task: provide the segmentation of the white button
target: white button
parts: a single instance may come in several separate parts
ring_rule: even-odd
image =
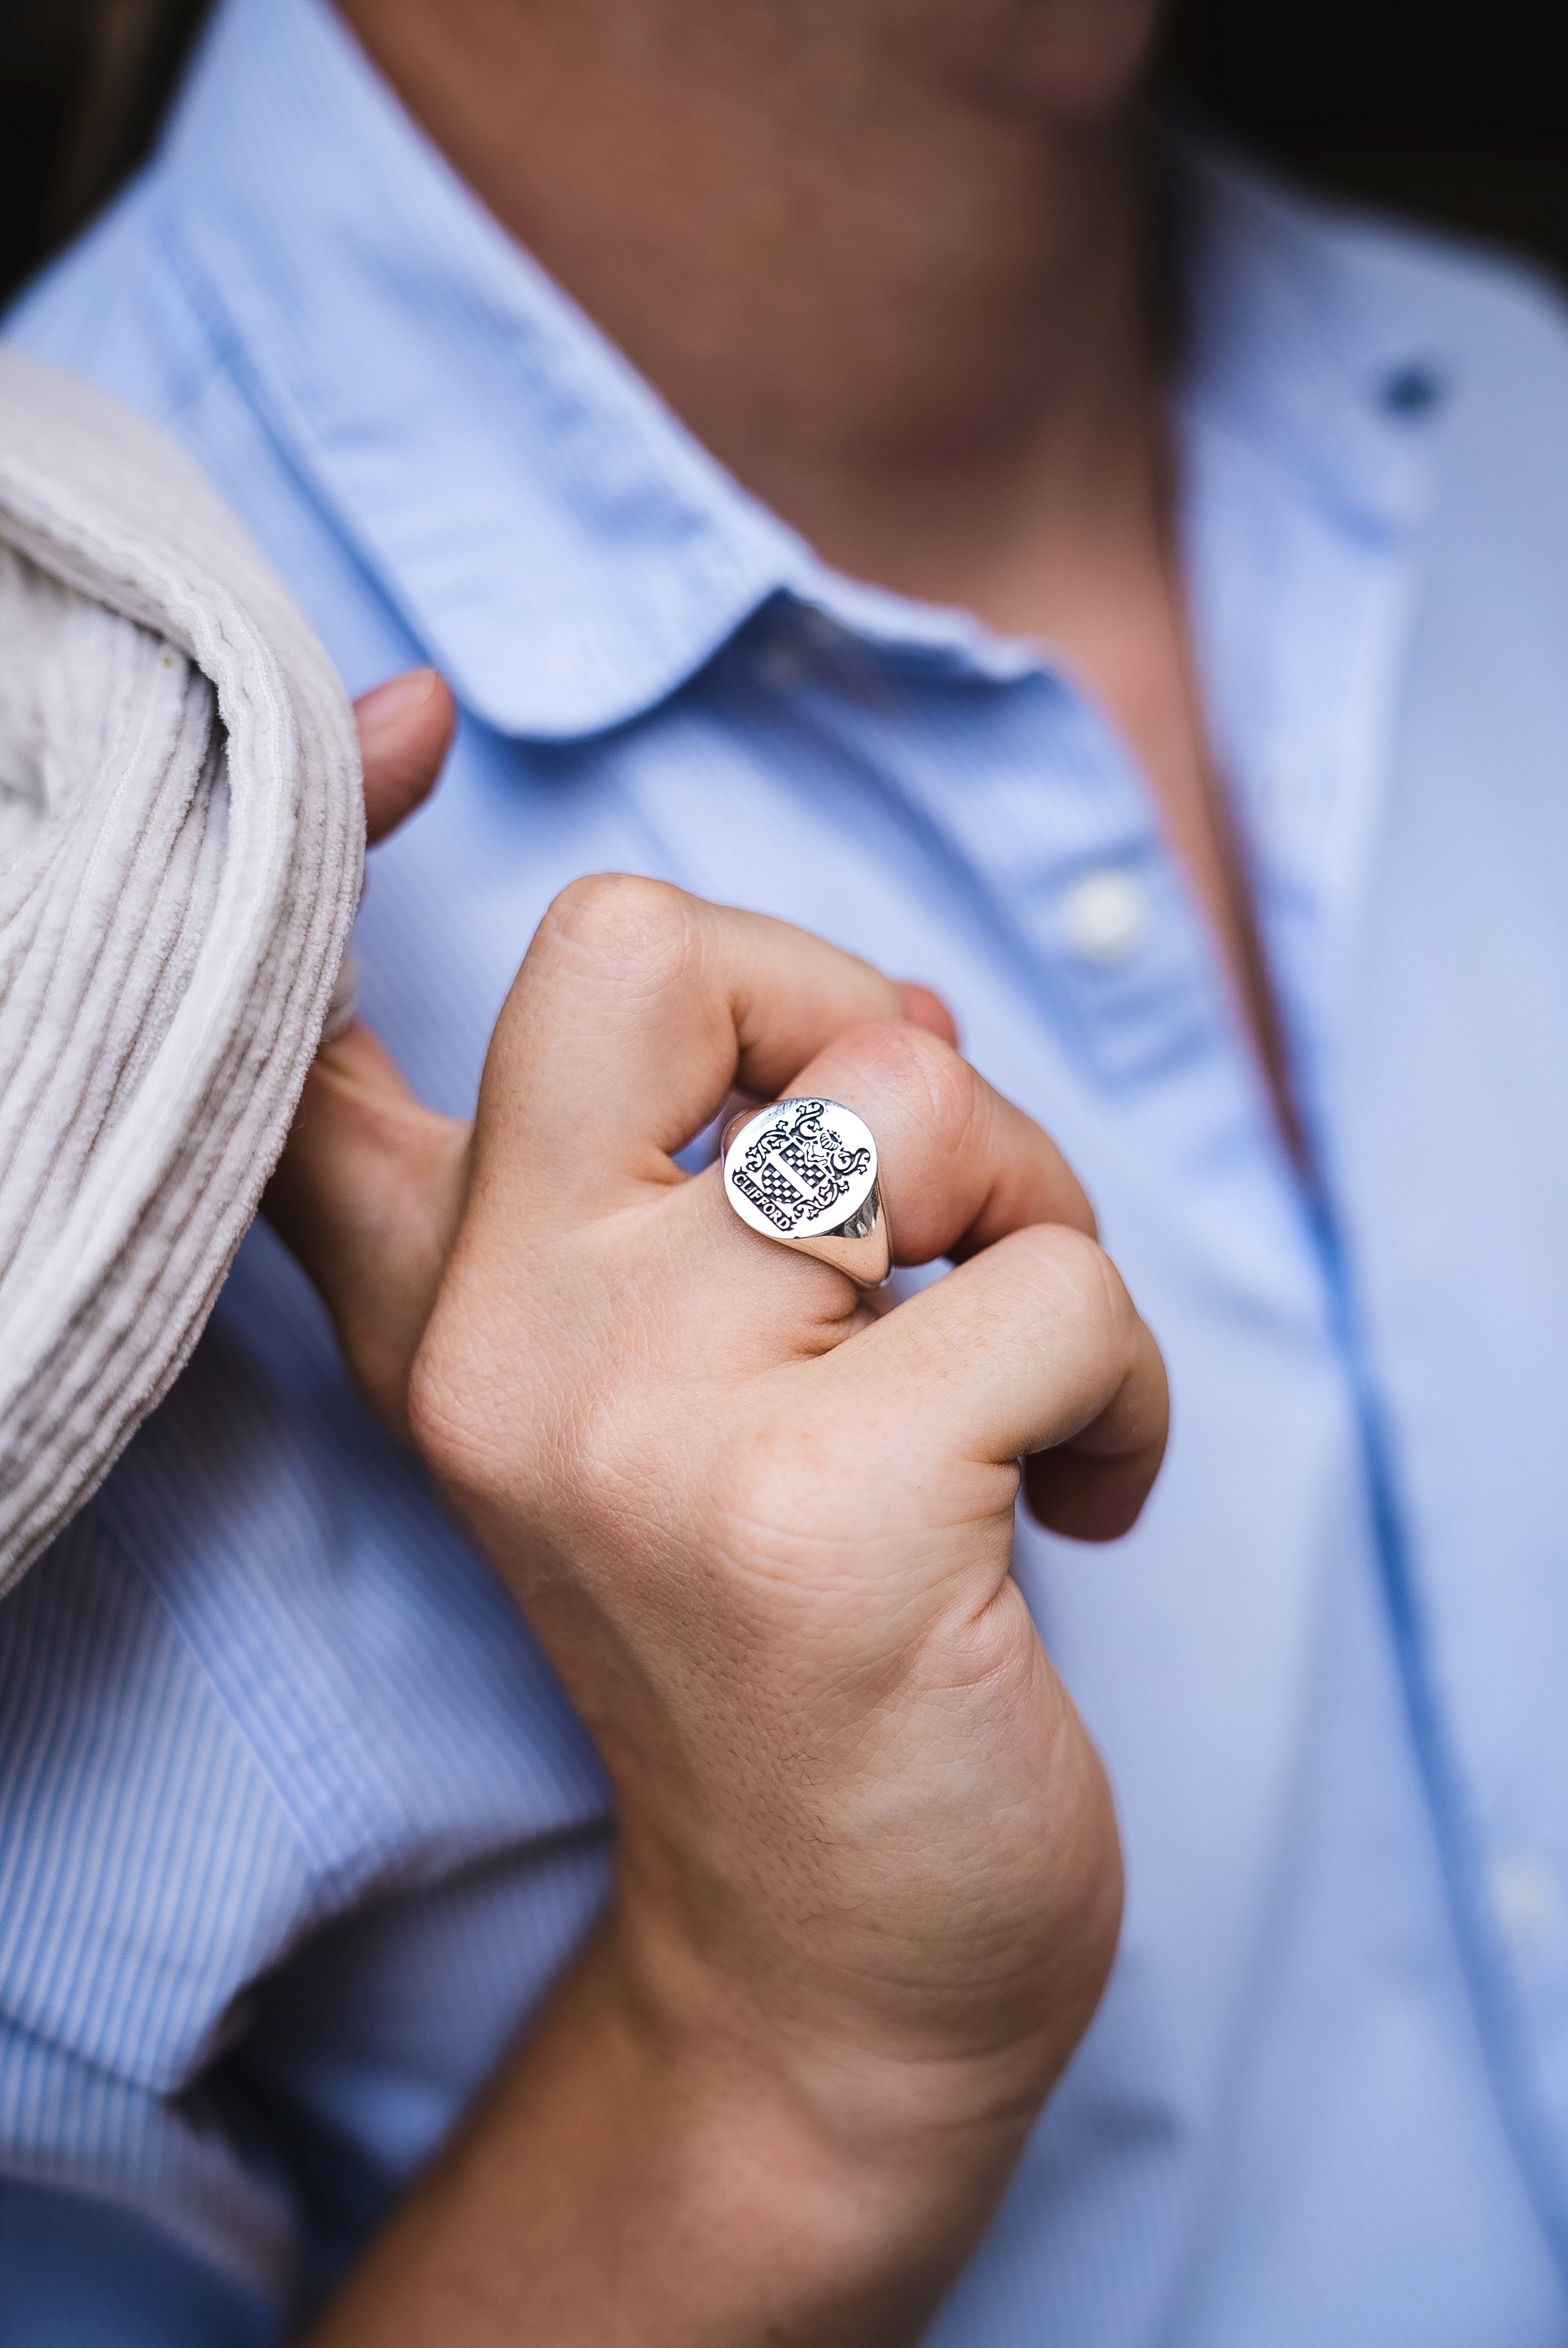
[[[1084,874],[1066,892],[1061,911],[1065,936],[1070,948],[1084,961],[1106,965],[1127,958],[1141,943],[1149,926],[1150,908],[1146,889],[1137,877],[1122,869],[1108,868]]]
[[[1515,1854],[1496,1861],[1491,1869],[1491,1892],[1499,1921],[1509,1940],[1521,1948],[1539,1941],[1551,1921],[1556,1902],[1556,1884],[1553,1871],[1544,1860],[1529,1854]]]

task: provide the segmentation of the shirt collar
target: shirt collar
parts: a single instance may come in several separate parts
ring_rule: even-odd
[[[166,230],[209,311],[227,356],[297,465],[470,711],[502,732],[547,739],[589,735],[626,721],[667,697],[771,598],[790,595],[865,638],[950,674],[1001,680],[1039,665],[1039,648],[999,641],[975,621],[841,578],[715,461],[600,332],[484,211],[382,82],[324,0],[224,0],[188,81],[159,160]],[[1187,151],[1193,324],[1189,395],[1204,413],[1265,444],[1353,526],[1398,527],[1418,509],[1426,464],[1408,412],[1390,409],[1387,388],[1432,364],[1409,329],[1368,303],[1337,246],[1300,207],[1239,166]]]
[[[671,692],[767,596],[817,572],[809,550],[712,459],[615,349],[483,210],[396,102],[323,0],[226,0],[191,73],[159,159],[168,232],[210,310],[227,355],[297,464],[470,709],[500,730],[548,737],[612,726]]]
[[[1188,416],[1235,434],[1294,476],[1303,495],[1349,532],[1395,538],[1405,536],[1425,510],[1431,478],[1432,430],[1459,386],[1455,361],[1411,298],[1410,240],[1318,200],[1309,201],[1216,147],[1188,140],[1182,149],[1179,175],[1187,331],[1183,403]]]

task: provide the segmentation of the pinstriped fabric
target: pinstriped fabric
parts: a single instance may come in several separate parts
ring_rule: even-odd
[[[1557,1296],[1568,1282],[1561,1100],[1537,1075],[1568,1030],[1562,641],[1568,625],[1568,345],[1540,296],[1473,263],[1314,211],[1217,164],[1192,170],[1193,356],[1178,414],[1188,582],[1208,709],[1248,852],[1322,1184],[1307,1200],[1285,1159],[1212,952],[1115,730],[1050,656],[834,574],[725,477],[427,151],[319,0],[231,0],[147,180],[23,312],[20,333],[149,409],[197,451],[304,601],[352,688],[423,655],[448,666],[468,718],[437,799],[378,860],[358,932],[364,1007],[429,1098],[462,1111],[522,947],[554,888],[585,869],[638,869],[796,920],[946,992],[973,1057],[1064,1143],[1173,1372],[1176,1440],[1147,1520],[1107,1556],[1021,1534],[1019,1581],[1112,1770],[1128,1859],[1128,1916],[1112,1984],[977,2255],[931,2329],[932,2348],[1544,2348],[1563,2338],[1568,1989],[1560,1544],[1568,1491],[1551,1398],[1568,1386]],[[589,1923],[608,1881],[604,1793],[594,1758],[528,1631],[351,1399],[305,1288],[262,1231],[248,1241],[194,1365],[73,1535],[0,1616],[0,2180],[46,2178],[123,2286],[128,2340],[222,2337],[204,2273],[228,2276],[262,2337],[307,2305],[459,2115]],[[50,2348],[59,2275],[41,2247],[0,2275],[0,2325]],[[1110,950],[1083,945],[1081,887],[1110,880],[1138,917]],[[137,2242],[183,2241],[187,2280],[93,2221],[94,2197],[141,2213]],[[1465,1282],[1476,1195],[1495,1198],[1486,1282]],[[1534,1189],[1490,1138],[1530,1117]],[[1447,387],[1419,411],[1382,391],[1420,370]]]
[[[179,1643],[168,1642],[160,1611],[97,1520],[79,1519],[50,1558],[51,1589],[28,1582],[8,1605],[0,1657],[0,1775],[6,1828],[0,1839],[0,1966],[7,1986],[0,2052],[7,2167],[36,2183],[69,2182],[171,2226],[203,2258],[272,2294],[288,2285],[293,2244],[286,2200],[169,2098],[209,2056],[237,1982],[275,1945],[267,1922],[298,1900],[305,1880],[295,1836],[274,1795]],[[61,1638],[68,1638],[75,1670],[60,1671]]]
[[[261,2307],[286,2306],[297,2291],[300,2218],[286,2179],[271,2178],[238,2153],[198,2108],[179,2111],[136,2082],[82,2062],[67,2053],[8,2028],[0,2029],[0,2064],[6,2109],[5,2175],[21,2185],[64,2189],[132,2217],[174,2242],[201,2268],[227,2276]]]
[[[294,1910],[309,1880],[296,1829],[180,1641],[168,1639],[161,1610],[95,1519],[67,1537],[54,1555],[47,1604],[22,1594],[7,1613],[0,1685],[7,1830],[0,1858],[0,1947],[10,2016],[26,2030],[75,2047],[87,2060],[131,2072],[161,2091],[185,2078],[209,2051],[209,2034],[240,1980],[273,1945],[268,1909]],[[146,1905],[149,1881],[178,1915],[178,1966],[168,1966],[159,1938],[169,1928]],[[74,1673],[61,1673],[61,1646],[68,1640]]]
[[[387,2191],[433,2146],[511,2033],[519,1973],[548,1981],[603,1896],[602,1789],[584,1740],[508,1605],[446,1530],[405,1463],[386,1445],[374,1507],[343,1509],[258,1369],[226,1335],[226,1305],[183,1383],[99,1496],[6,1608],[0,1650],[0,1966],[5,1987],[0,2085],[6,2168],[32,2184],[63,2182],[149,2216],[265,2302],[288,2304],[313,2272],[286,2120],[228,2139],[235,2046],[268,2070],[272,2098],[294,2093],[348,2143],[374,2114],[377,2159],[343,2156],[333,2192]],[[313,2030],[279,2030],[276,1996],[255,1983],[307,1941],[298,1976]],[[371,1942],[344,1993],[328,1994],[347,1932]],[[383,1575],[389,1545],[422,1555],[427,1574]],[[349,2043],[368,2000],[374,2022],[358,2057]],[[400,2037],[400,2064],[385,2065],[385,2032]],[[380,1441],[360,1423],[349,1442]]]

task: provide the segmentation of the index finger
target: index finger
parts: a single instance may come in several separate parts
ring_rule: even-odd
[[[636,1196],[640,1186],[678,1179],[671,1158],[715,1116],[733,1086],[768,1099],[832,1038],[860,1021],[905,1016],[901,990],[869,964],[780,920],[707,903],[663,882],[610,874],[572,883],[556,898],[535,936],[496,1030],[481,1090],[476,1184],[504,1151],[510,1180],[525,1166],[533,1201],[573,1204],[588,1215]]]

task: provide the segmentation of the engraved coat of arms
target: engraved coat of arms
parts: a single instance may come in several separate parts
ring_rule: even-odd
[[[803,1223],[817,1220],[847,1195],[854,1181],[870,1168],[871,1153],[867,1147],[850,1148],[824,1122],[827,1104],[817,1099],[791,1102],[754,1138],[730,1170],[730,1181],[783,1237],[794,1236]]]

